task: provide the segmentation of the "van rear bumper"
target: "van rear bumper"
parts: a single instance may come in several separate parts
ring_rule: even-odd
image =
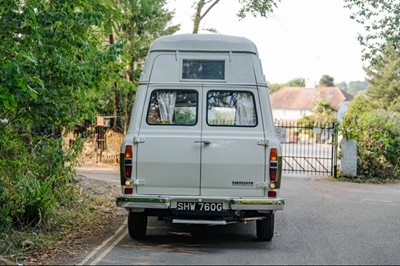
[[[200,202],[223,202],[226,209],[229,210],[242,210],[269,211],[282,210],[285,204],[284,198],[247,198],[225,197],[196,197],[196,198],[184,196],[172,196],[156,197],[137,195],[130,196],[122,195],[117,197],[116,202],[117,206],[128,209],[175,209],[177,201]]]

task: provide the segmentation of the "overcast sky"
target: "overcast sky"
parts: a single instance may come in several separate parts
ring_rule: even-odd
[[[255,43],[258,49],[267,81],[273,83],[284,83],[299,76],[317,84],[322,75],[327,74],[334,77],[336,83],[346,81],[365,80],[365,74],[363,67],[364,63],[361,59],[361,52],[362,48],[357,41],[357,33],[361,30],[361,26],[349,18],[350,11],[344,8],[343,0],[282,0],[272,16],[267,19],[259,17],[255,18],[249,17],[241,21],[235,16],[240,6],[237,0],[222,0],[207,16],[201,24],[200,29],[215,28],[219,33],[247,37]],[[181,30],[177,33],[191,33],[193,25],[192,18],[194,11],[193,0],[168,0],[168,8],[175,11],[174,24],[181,23]],[[205,30],[199,33],[207,33]]]

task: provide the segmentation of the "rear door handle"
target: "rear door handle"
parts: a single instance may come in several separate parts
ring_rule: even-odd
[[[207,145],[211,144],[211,141],[203,140],[201,141],[194,141],[194,143],[201,143]]]

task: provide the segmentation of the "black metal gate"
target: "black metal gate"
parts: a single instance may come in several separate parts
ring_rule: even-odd
[[[277,122],[275,125],[275,129],[282,145],[283,157],[283,171],[287,173],[312,174],[329,175],[336,177],[337,173],[337,150],[338,128],[336,123],[311,125],[307,124],[300,124],[292,122]]]

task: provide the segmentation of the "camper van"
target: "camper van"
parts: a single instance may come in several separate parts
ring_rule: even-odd
[[[141,75],[127,135],[122,143],[120,165],[122,194],[117,197],[117,205],[128,210],[128,232],[133,239],[145,238],[148,216],[156,216],[159,220],[176,224],[185,224],[189,227],[225,225],[238,222],[256,222],[256,237],[260,240],[269,241],[273,238],[275,212],[283,209],[285,202],[279,195],[281,184],[282,154],[279,141],[275,133],[267,86],[255,44],[246,38],[215,34],[181,34],[161,37],[152,43]]]

